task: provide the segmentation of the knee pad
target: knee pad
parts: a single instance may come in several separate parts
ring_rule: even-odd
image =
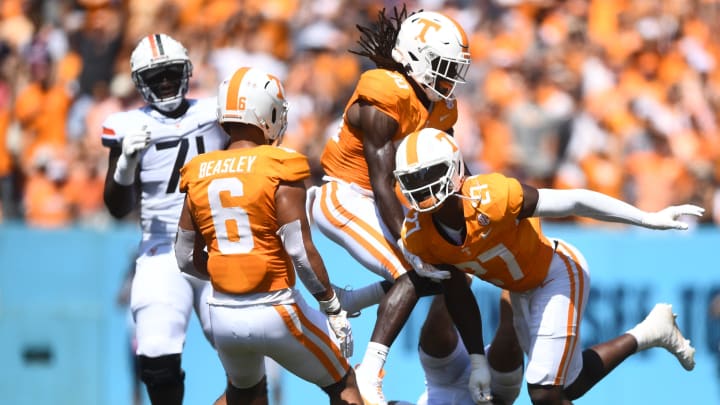
[[[182,384],[184,381],[185,374],[181,367],[181,354],[173,354],[157,357],[138,356],[141,380],[149,387],[153,387]]]
[[[521,366],[515,370],[508,372],[500,372],[491,368],[491,391],[494,396],[500,399],[507,404],[512,404],[518,397],[522,387],[523,375],[523,367]]]

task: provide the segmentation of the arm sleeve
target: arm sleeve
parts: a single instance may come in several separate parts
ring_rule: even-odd
[[[195,232],[193,231],[178,228],[174,249],[176,259],[179,267],[182,272],[204,280],[209,280],[208,276],[196,270],[196,269],[193,263],[193,259]]]
[[[285,224],[277,231],[282,243],[292,262],[299,277],[307,289],[312,294],[317,294],[326,291],[325,287],[318,278],[310,263],[307,253],[304,247],[301,226],[299,219],[295,221]]]
[[[540,217],[562,217],[574,215],[592,218],[608,222],[614,222],[638,225],[642,225],[647,213],[629,204],[622,201],[601,193],[584,189],[557,190],[553,189],[539,189],[537,205],[533,216]]]

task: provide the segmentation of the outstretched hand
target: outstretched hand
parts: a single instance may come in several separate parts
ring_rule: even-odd
[[[704,214],[705,209],[699,206],[688,204],[685,205],[673,206],[668,207],[660,211],[646,214],[642,221],[642,226],[652,229],[660,229],[658,230],[671,229],[685,230],[689,227],[688,223],[678,220],[678,218],[684,215],[690,215],[700,217]]]

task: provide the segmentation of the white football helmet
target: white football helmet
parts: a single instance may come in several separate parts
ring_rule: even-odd
[[[182,102],[188,90],[189,79],[192,75],[193,67],[185,47],[179,42],[167,35],[162,33],[148,35],[141,40],[132,52],[130,60],[132,78],[138,90],[142,95],[145,101],[160,110],[167,112],[174,111]]]
[[[409,76],[423,88],[427,96],[433,101],[438,101],[442,99],[450,100],[454,98],[454,92],[456,85],[465,83],[465,78],[470,62],[469,45],[466,33],[460,25],[452,19],[438,12],[423,11],[411,15],[401,24],[392,54],[393,59],[404,67]]]
[[[253,125],[262,129],[267,140],[271,142],[275,141],[279,144],[287,127],[287,118],[288,104],[285,98],[284,88],[278,78],[257,68],[241,67],[220,83],[218,93],[218,106],[217,113],[220,124],[227,123],[241,123]]]
[[[440,130],[431,128],[426,128],[410,134],[401,141],[396,152],[396,167],[394,174],[402,193],[414,209],[421,212],[430,211],[438,207],[452,194],[460,190],[462,184],[464,172],[464,164],[459,147],[452,136]]]

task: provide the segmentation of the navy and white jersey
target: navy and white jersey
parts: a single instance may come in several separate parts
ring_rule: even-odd
[[[139,168],[141,187],[141,226],[144,239],[161,237],[165,235],[169,238],[174,239],[185,194],[179,192],[180,168],[197,154],[224,148],[228,142],[228,136],[218,124],[216,111],[217,106],[215,97],[202,99],[188,99],[190,106],[183,116],[176,118],[167,117],[147,105],[137,109],[112,114],[106,118],[102,128],[102,144],[107,147],[121,147],[123,137],[128,133],[143,130],[144,126],[151,134],[150,144],[142,153]]]

